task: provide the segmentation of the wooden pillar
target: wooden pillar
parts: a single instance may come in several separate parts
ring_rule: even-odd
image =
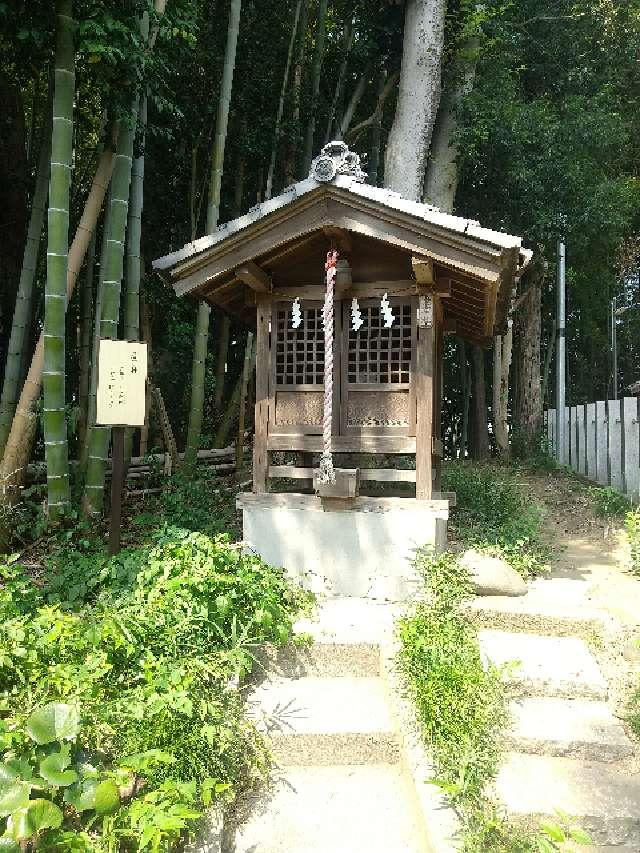
[[[263,493],[267,491],[268,452],[267,447],[269,408],[270,341],[270,326],[272,314],[272,308],[271,301],[259,299],[257,306],[256,363],[256,386],[255,425],[253,459],[253,492],[258,493]]]
[[[433,439],[433,408],[434,390],[433,386],[434,362],[434,324],[433,297],[427,294],[424,298],[425,311],[421,313],[417,333],[416,376],[415,388],[416,400],[416,498],[420,500],[431,500],[433,491],[432,459]]]
[[[441,491],[442,460],[443,456],[442,423],[441,417],[442,413],[443,383],[443,336],[442,311],[434,312],[437,319],[434,330],[434,379],[433,424],[433,435],[435,439],[434,468],[435,472],[434,483],[434,490]]]

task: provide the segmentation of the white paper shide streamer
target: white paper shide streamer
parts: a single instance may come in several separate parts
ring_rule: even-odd
[[[352,329],[357,332],[363,324],[362,314],[360,310],[357,298],[354,297],[352,300],[351,309]]]
[[[395,318],[391,307],[388,299],[388,295],[389,294],[385,293],[382,298],[381,303],[381,309],[384,319],[384,324],[385,328],[391,328],[394,322]]]
[[[302,322],[302,314],[301,309],[300,302],[298,297],[296,297],[292,305],[292,313],[291,322],[292,328],[297,329],[299,328]]]

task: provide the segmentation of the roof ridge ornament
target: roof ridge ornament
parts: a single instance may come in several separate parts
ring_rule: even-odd
[[[320,183],[329,183],[338,175],[348,176],[359,182],[364,182],[368,175],[363,171],[360,156],[356,153],[351,151],[346,143],[340,140],[334,140],[323,147],[320,154],[312,161],[309,177]]]

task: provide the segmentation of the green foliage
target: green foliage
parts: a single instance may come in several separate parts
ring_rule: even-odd
[[[625,528],[630,547],[631,567],[634,574],[640,575],[640,507],[628,512],[625,518]]]
[[[468,576],[453,554],[447,553],[434,557],[427,550],[418,554],[417,560],[431,594],[427,602],[418,604],[413,614],[400,621],[401,650],[400,664],[416,703],[421,732],[433,752],[438,779],[452,799],[463,811],[474,807],[481,799],[485,783],[497,770],[500,753],[497,743],[499,734],[506,721],[506,704],[498,670],[491,666],[485,669],[480,653],[475,629],[460,611],[460,604],[471,595]]]
[[[457,504],[452,521],[456,534],[466,545],[503,558],[526,579],[547,570],[548,553],[542,542],[541,531],[543,518],[542,509],[517,480],[517,470],[506,466],[485,465],[462,462],[449,462],[443,470],[443,489],[456,492]]]
[[[592,501],[595,514],[600,517],[612,518],[624,516],[629,510],[631,506],[629,500],[620,492],[613,488],[607,487],[592,487],[587,491]]]
[[[261,738],[246,717],[234,682],[253,667],[252,645],[269,640],[280,645],[291,637],[293,620],[310,598],[288,584],[283,574],[229,542],[228,537],[167,525],[148,534],[148,542],[109,559],[100,541],[85,532],[62,536],[45,563],[45,574],[35,586],[14,557],[4,563],[0,591],[0,707],[3,746],[10,754],[26,759],[48,791],[63,791],[48,798],[63,814],[57,827],[50,827],[52,850],[172,850],[178,838],[195,825],[203,806],[230,796],[236,788],[265,773],[269,758]],[[39,821],[49,807],[29,806]],[[80,766],[84,761],[98,770],[88,775]],[[25,831],[36,824],[20,816]]]
[[[419,552],[416,559],[425,581],[427,598],[399,622],[400,649],[399,664],[410,694],[414,701],[420,730],[434,763],[436,778],[431,781],[445,793],[459,814],[462,824],[462,853],[550,853],[564,849],[565,842],[590,843],[589,837],[564,814],[558,811],[558,821],[542,823],[536,832],[528,833],[510,824],[488,796],[487,789],[497,772],[502,754],[502,734],[508,720],[507,699],[501,670],[482,660],[476,630],[463,612],[462,605],[472,594],[468,573],[451,552],[437,555],[426,549]]]
[[[99,766],[87,761],[79,742],[80,722],[78,706],[56,702],[37,708],[26,720],[23,729],[6,725],[0,735],[0,745],[4,752],[3,761],[0,765],[0,824],[5,842],[3,849],[13,849],[11,843],[36,842],[45,849],[56,849],[65,842],[68,828],[79,822],[90,825],[98,818],[119,811],[121,806],[120,793],[112,775]]]

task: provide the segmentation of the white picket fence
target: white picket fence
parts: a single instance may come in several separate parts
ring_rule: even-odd
[[[565,446],[563,458],[557,460],[590,479],[604,486],[610,486],[624,493],[635,502],[640,501],[640,396],[603,401],[565,408],[564,413]],[[550,451],[557,459],[556,444],[556,409],[549,409],[544,414],[544,424]]]

